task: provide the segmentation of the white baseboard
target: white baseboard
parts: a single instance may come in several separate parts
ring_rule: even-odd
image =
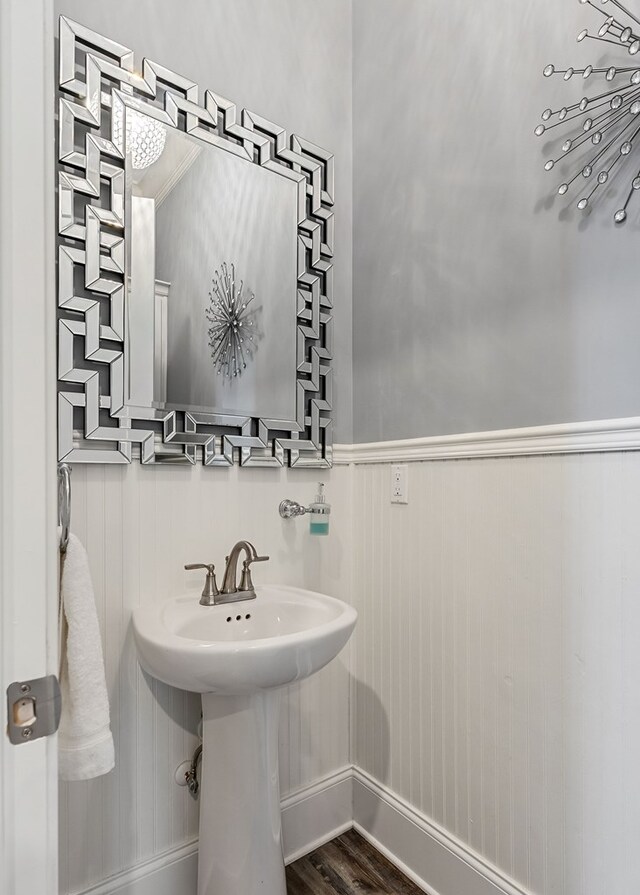
[[[131,869],[115,875],[102,882],[83,891],[80,895],[177,895],[196,895],[197,881],[197,860],[198,840],[193,840],[144,862]]]
[[[359,769],[345,767],[286,797],[282,802],[282,819],[285,862],[289,864],[353,827],[371,843],[428,895],[532,895],[499,870],[387,788]],[[193,840],[87,889],[83,895],[196,895],[198,840]]]
[[[369,841],[428,895],[532,895],[480,856],[363,771],[355,768],[353,774],[353,806],[354,828]]]
[[[349,829],[353,827],[353,768],[348,766],[285,798],[282,802],[282,824],[285,861],[288,864],[307,854]]]
[[[349,765],[288,796],[282,802],[282,825],[285,860],[288,864],[353,827],[352,790],[353,776],[352,769]],[[115,875],[84,891],[81,895],[178,895],[195,895],[197,883],[197,863],[198,841],[194,840],[144,862],[129,870]]]

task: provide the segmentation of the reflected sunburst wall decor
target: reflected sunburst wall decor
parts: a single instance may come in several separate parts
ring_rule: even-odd
[[[547,135],[559,128],[565,137],[559,157],[548,159],[544,167],[547,172],[572,153],[584,148],[586,156],[576,163],[574,176],[559,185],[558,192],[562,197],[579,183],[577,207],[582,210],[587,209],[596,195],[624,166],[636,147],[635,140],[640,141],[640,55],[637,65],[629,64],[640,52],[640,19],[618,0],[578,0],[579,4],[591,6],[604,20],[594,34],[585,28],[578,34],[577,41],[593,40],[610,45],[624,53],[626,58],[619,66],[574,68],[558,69],[550,63],[542,70],[545,77],[559,76],[568,81],[575,77],[596,82],[593,93],[557,110],[547,108],[542,114],[543,123],[534,128],[537,136]],[[640,190],[640,169],[632,174],[624,203],[614,213],[614,222],[624,224],[632,197]]]
[[[223,263],[212,279],[212,290],[209,294],[210,302],[209,307],[204,310],[209,324],[208,334],[212,361],[218,374],[222,374],[230,378],[239,376],[247,366],[247,361],[253,358],[254,343],[253,337],[246,329],[254,324],[248,306],[256,298],[253,292],[247,300],[244,296],[244,283],[241,279],[238,289],[236,286],[235,267],[232,262],[230,272],[227,263]]]

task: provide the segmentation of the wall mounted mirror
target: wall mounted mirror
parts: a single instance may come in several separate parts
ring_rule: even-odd
[[[131,51],[67,19],[60,18],[58,205],[59,459],[74,462],[128,462],[139,453],[142,462],[203,462],[207,465],[326,466],[331,464],[331,362],[333,215],[333,158],[329,153],[217,95],[146,59],[138,75]]]

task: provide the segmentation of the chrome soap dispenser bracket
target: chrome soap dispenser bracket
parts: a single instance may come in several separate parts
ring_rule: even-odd
[[[310,505],[306,507],[298,502],[288,499],[281,501],[279,508],[279,515],[284,519],[293,518],[307,514],[310,514],[310,533],[315,535],[320,534],[324,535],[328,534],[329,526],[329,516],[331,512],[331,505],[327,503],[324,494],[324,483],[318,483],[318,492],[314,500]]]

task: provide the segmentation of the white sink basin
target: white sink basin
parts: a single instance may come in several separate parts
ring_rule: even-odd
[[[142,607],[134,610],[133,623],[140,664],[148,673],[170,685],[202,693],[203,725],[203,750],[200,793],[200,844],[198,860],[198,895],[287,895],[281,838],[279,772],[278,765],[279,687],[313,674],[331,661],[346,644],[356,624],[357,611],[343,602],[318,593],[284,586],[256,588],[257,599],[202,607],[196,593],[171,599],[160,605]]]
[[[179,596],[161,604],[137,608],[132,617],[140,664],[152,676],[170,685],[195,692],[237,695],[282,686],[313,674],[334,658],[347,642],[356,623],[357,613],[352,607],[332,597],[288,586],[267,586],[256,588],[257,599],[202,607],[195,594]]]

